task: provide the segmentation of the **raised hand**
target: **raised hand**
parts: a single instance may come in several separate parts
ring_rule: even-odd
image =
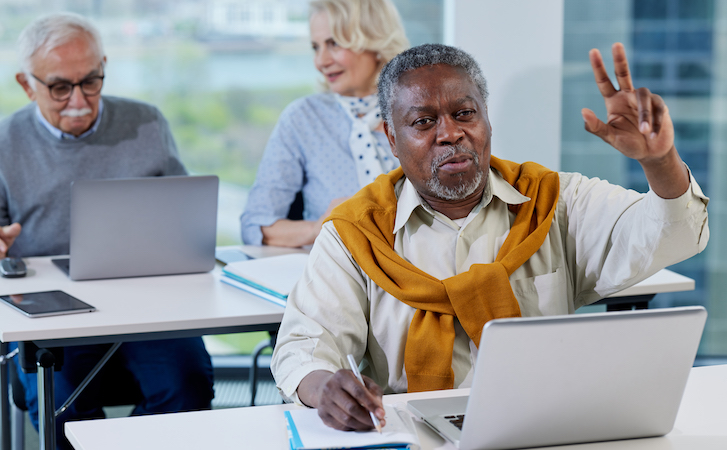
[[[666,105],[660,96],[652,93],[646,88],[634,88],[624,48],[621,43],[616,43],[612,46],[615,74],[620,89],[615,88],[605,69],[600,52],[596,48],[589,51],[589,57],[597,85],[604,98],[607,111],[606,123],[600,121],[592,110],[584,108],[582,112],[586,130],[602,139],[626,156],[640,162],[652,189],[662,198],[674,198],[684,193],[689,185],[688,173],[674,146],[674,127]]]
[[[669,151],[674,143],[674,128],[665,103],[660,96],[652,93],[646,88],[634,88],[624,48],[620,42],[612,46],[615,73],[619,87],[618,91],[614,86],[606,71],[601,54],[597,49],[593,49],[588,53],[598,88],[604,98],[607,111],[607,122],[603,124],[590,109],[584,108],[582,114],[585,121],[586,130],[601,138],[628,157],[639,160],[652,157],[661,157]]]

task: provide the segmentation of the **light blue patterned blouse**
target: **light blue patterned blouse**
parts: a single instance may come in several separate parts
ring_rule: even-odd
[[[302,190],[304,199],[303,220],[316,220],[324,213],[333,199],[352,195],[360,189],[355,162],[348,143],[351,130],[351,121],[331,93],[321,93],[308,96],[294,101],[282,113],[268,142],[244,211],[240,219],[242,239],[244,244],[260,245],[262,241],[261,226],[268,226],[286,217],[297,192]],[[376,139],[387,151],[387,158],[393,158],[385,133],[373,132]]]

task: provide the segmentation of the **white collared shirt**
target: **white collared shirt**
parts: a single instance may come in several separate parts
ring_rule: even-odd
[[[677,199],[663,200],[652,192],[642,194],[574,173],[560,173],[560,194],[555,217],[545,242],[537,252],[509,277],[523,316],[571,314],[579,307],[596,301],[637,283],[665,267],[692,256],[705,248],[709,236],[706,205],[708,201],[693,177],[688,191]],[[301,380],[313,370],[335,371],[346,367],[346,355],[350,353],[368,365],[361,371],[382,386],[385,393],[406,392],[407,382],[404,367],[404,352],[408,329],[415,310],[392,296],[375,284],[355,262],[331,222],[326,222],[315,243],[305,273],[289,296],[271,366],[278,386],[284,396],[297,401],[296,389]],[[507,236],[514,218],[507,205],[529,201],[491,169],[482,201],[468,215],[461,226],[430,208],[407,179],[396,184],[397,202],[394,249],[400,256],[436,278],[443,279],[467,271],[473,263],[492,263]],[[456,320],[453,365],[456,387],[468,387],[476,355],[476,347]]]
[[[103,111],[103,99],[99,99],[98,112],[96,119],[91,127],[85,132],[78,136],[75,136],[69,133],[66,133],[54,126],[44,117],[37,103],[35,110],[38,121],[55,137],[60,140],[64,139],[75,140],[84,138],[91,135],[96,132],[100,124]]]

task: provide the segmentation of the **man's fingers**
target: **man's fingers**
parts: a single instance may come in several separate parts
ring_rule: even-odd
[[[630,92],[634,90],[633,84],[623,44],[619,43],[615,43],[612,47],[612,52],[614,64],[614,68],[620,90],[626,92]]]
[[[610,134],[608,128],[608,126],[599,119],[597,117],[593,111],[584,107],[581,112],[585,123],[585,130],[599,137],[608,143],[610,143]]]
[[[355,416],[350,415],[347,411],[335,404],[333,404],[324,410],[319,408],[319,416],[326,425],[335,429],[346,431],[350,431],[367,430],[372,428],[372,425],[366,424],[356,419]]]
[[[374,404],[370,405],[375,409],[370,409],[379,419],[383,419],[385,416],[385,412],[383,408],[382,395],[383,397],[383,390],[373,380],[368,377],[364,376],[363,378],[366,384],[367,390],[371,393],[374,398]]]
[[[329,380],[324,387],[319,408],[319,415],[326,424],[334,428],[344,430],[368,430],[374,427],[369,411],[376,413],[381,404],[380,398],[373,394],[359,382],[350,370],[339,370]]]
[[[9,225],[1,227],[0,230],[0,238],[5,237],[15,238],[20,234],[21,228],[20,223],[14,223]]]
[[[654,94],[651,95],[652,111],[652,116],[653,120],[652,125],[652,138],[659,134],[662,128],[667,112],[667,108],[665,103],[661,96]]]
[[[382,403],[380,397],[370,391],[369,388],[361,384],[355,376],[349,371],[350,376],[347,376],[345,381],[342,385],[351,398],[351,404],[339,405],[350,414],[355,416],[356,420],[360,421],[370,427],[373,425],[369,412],[373,412],[376,414],[377,410],[382,408]],[[367,376],[363,379],[370,385],[372,384],[378,388],[377,394],[381,392],[379,388]]]
[[[609,98],[617,92],[610,79],[606,70],[599,50],[593,48],[589,53],[589,57],[594,74],[595,80],[600,91],[603,96]]]
[[[650,135],[653,130],[652,97],[651,92],[645,88],[639,88],[636,92],[637,96],[638,118],[638,126],[639,130],[642,134],[647,136]]]
[[[3,258],[7,256],[7,252],[10,247],[13,243],[16,237],[20,234],[21,228],[20,224],[14,222],[13,224],[1,227],[0,228],[0,257]]]

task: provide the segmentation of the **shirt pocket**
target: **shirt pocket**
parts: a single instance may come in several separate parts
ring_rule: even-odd
[[[567,280],[565,268],[560,267],[554,272],[510,281],[513,292],[519,303],[523,317],[557,315],[569,314],[574,312],[567,288]]]

